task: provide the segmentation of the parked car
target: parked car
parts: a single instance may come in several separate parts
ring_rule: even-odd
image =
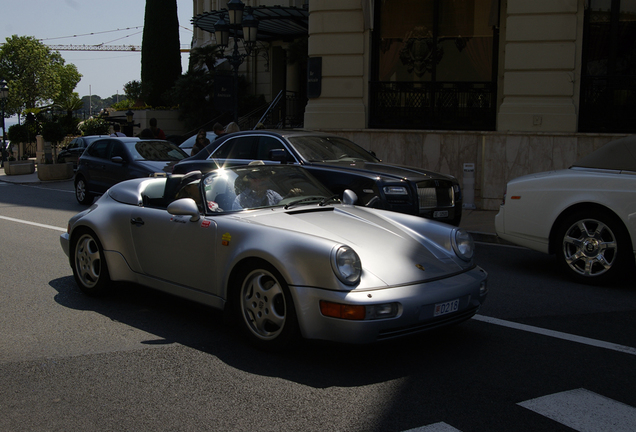
[[[80,158],[75,176],[75,195],[78,202],[87,205],[93,202],[95,195],[101,194],[115,184],[124,180],[155,175],[165,175],[172,172],[173,166],[179,161],[187,157],[186,153],[173,143],[161,140],[142,140],[132,137],[106,137],[92,141]]]
[[[57,163],[73,162],[73,169],[77,169],[78,161],[80,157],[91,142],[100,138],[108,137],[108,135],[92,135],[90,136],[86,136],[74,138],[73,140],[58,153],[57,159]]]
[[[197,134],[194,134],[194,135],[188,138],[182,142],[179,146],[180,148],[186,152],[189,157],[196,140]],[[212,131],[208,131],[206,132],[206,136],[212,143],[217,137],[217,135]]]
[[[350,343],[367,343],[394,338],[465,321],[476,313],[487,296],[487,274],[473,262],[473,241],[465,230],[414,216],[351,205],[355,202],[355,194],[347,190],[343,204],[305,169],[291,165],[252,165],[216,170],[204,175],[197,171],[182,175],[129,180],[113,186],[89,209],[71,218],[67,232],[61,236],[61,245],[69,259],[78,287],[87,295],[102,295],[112,288],[112,281],[128,281],[141,284],[227,311],[252,342],[263,347],[281,348],[291,343],[297,336]]]
[[[339,136],[307,131],[275,131],[258,130],[233,133],[221,137],[200,152],[175,166],[175,173],[186,173],[193,170],[209,171],[219,166],[244,164],[258,159],[269,163],[281,163],[301,165],[308,170],[334,193],[340,195],[348,188],[356,193],[360,205],[420,216],[452,224],[458,226],[461,220],[462,196],[459,184],[456,178],[423,169],[384,163],[373,154],[347,139]]]
[[[633,271],[636,246],[636,194],[636,137],[627,137],[607,144],[579,161],[568,169],[527,175],[508,182],[503,201],[495,220],[496,231],[498,236],[510,242],[545,253],[556,254],[563,268],[576,280],[585,283],[605,283],[615,279],[627,270]]]

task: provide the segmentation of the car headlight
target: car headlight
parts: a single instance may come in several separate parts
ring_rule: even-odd
[[[359,257],[355,251],[348,246],[341,245],[335,247],[332,251],[331,256],[331,260],[333,271],[340,281],[348,285],[354,285],[359,282],[361,274],[361,262]]]
[[[408,195],[408,192],[405,186],[386,186],[382,189],[386,195]]]
[[[474,253],[474,242],[471,235],[467,231],[463,229],[457,229],[452,231],[452,242],[453,248],[456,254],[462,259],[466,261],[470,261],[473,257]]]

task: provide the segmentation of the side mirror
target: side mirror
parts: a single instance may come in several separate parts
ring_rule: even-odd
[[[191,198],[182,198],[172,202],[168,205],[167,210],[170,214],[176,215],[191,216],[190,221],[195,222],[200,219],[200,215],[199,210],[195,201]]]
[[[348,189],[343,192],[343,198],[342,200],[343,204],[350,205],[355,205],[358,199],[357,195],[352,190]]]
[[[281,163],[282,164],[289,162],[290,158],[289,159],[288,152],[284,149],[272,149],[274,150],[270,150],[268,155],[268,159],[272,161],[277,161]]]
[[[125,162],[121,156],[115,156],[111,158],[111,161],[115,163],[122,164]]]

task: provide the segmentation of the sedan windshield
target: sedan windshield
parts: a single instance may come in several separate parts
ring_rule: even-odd
[[[379,162],[379,160],[360,146],[346,139],[338,137],[308,136],[300,136],[298,137],[290,137],[289,141],[305,161],[312,162],[354,161]]]
[[[166,141],[142,140],[135,142],[128,142],[126,144],[134,160],[161,161],[178,161],[188,157],[186,153],[173,143]]]
[[[210,212],[224,212],[269,207],[283,206],[288,208],[303,205],[325,205],[333,198],[333,194],[302,168],[293,166],[269,165],[255,165],[255,166],[227,169],[221,169],[208,174],[203,180],[204,190],[207,203],[207,207]]]

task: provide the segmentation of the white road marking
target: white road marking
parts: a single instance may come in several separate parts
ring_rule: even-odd
[[[580,432],[633,432],[636,428],[636,408],[584,389],[576,389],[542,397],[519,403],[519,405],[558,422]]]
[[[603,341],[575,335],[570,334],[517,323],[500,319],[479,315],[475,315],[472,319],[515,329],[543,335],[569,341],[607,349],[616,351],[632,355],[636,355],[636,348],[626,346]]]
[[[439,422],[431,425],[410,429],[404,432],[461,432],[461,431],[443,422]]]
[[[2,216],[0,216],[0,219],[2,219],[14,222],[31,225],[55,230],[64,232],[68,231],[66,230],[68,229],[59,227],[43,224],[13,218]]]

